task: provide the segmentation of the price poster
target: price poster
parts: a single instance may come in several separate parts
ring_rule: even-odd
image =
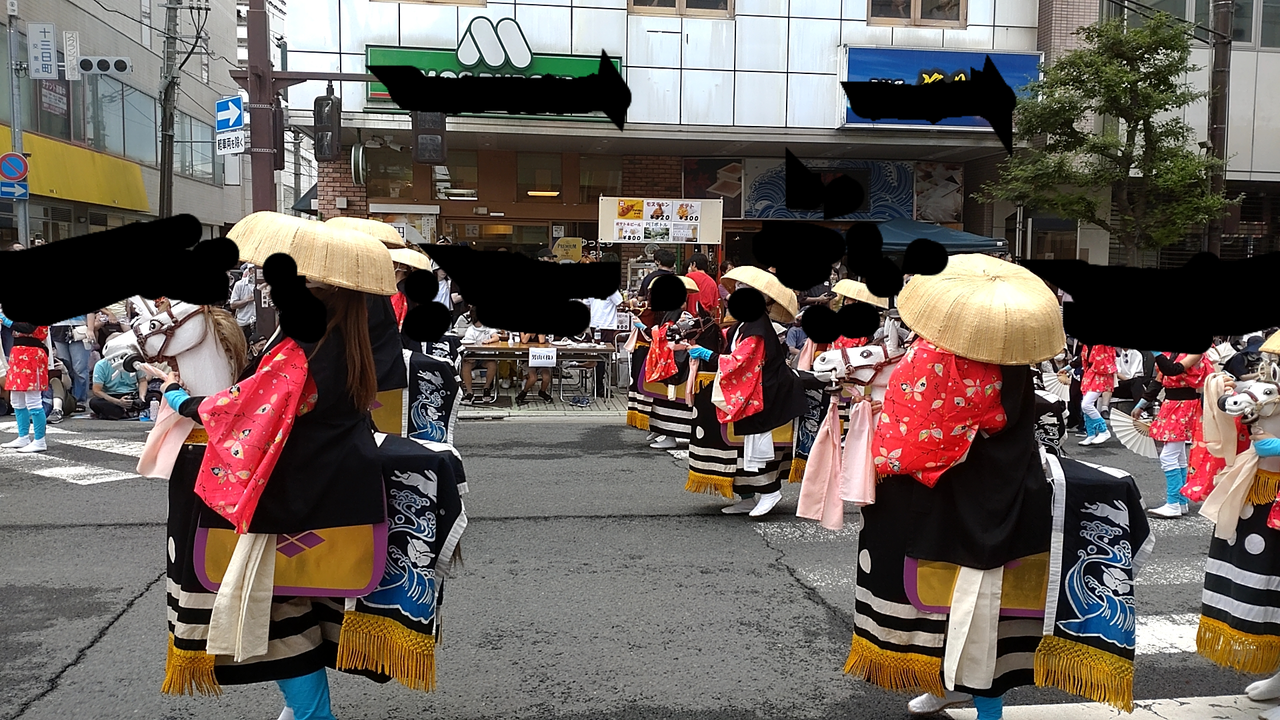
[[[616,242],[638,243],[644,241],[644,222],[637,220],[619,220],[615,222],[616,236]]]
[[[601,197],[599,201],[600,242],[637,243],[691,243],[719,245],[722,239],[723,199],[672,199]]]

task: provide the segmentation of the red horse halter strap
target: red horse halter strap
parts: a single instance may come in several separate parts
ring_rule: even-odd
[[[880,371],[887,367],[897,364],[905,355],[905,351],[891,357],[887,347],[884,343],[878,343],[873,345],[863,346],[863,348],[842,348],[839,356],[842,362],[845,375],[842,382],[864,387],[871,385]],[[855,353],[861,349],[879,347],[885,356],[884,360],[868,366],[854,366],[850,355],[851,351]],[[870,379],[864,381],[855,377],[851,374],[865,370],[871,370]]]

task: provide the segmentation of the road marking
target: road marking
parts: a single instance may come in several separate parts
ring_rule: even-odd
[[[14,451],[0,451],[0,468],[12,469],[38,476],[84,486],[141,478],[134,472],[121,471],[69,460],[45,453],[18,453]],[[50,448],[55,450],[62,445],[135,458],[140,456],[146,444],[133,441],[85,437],[73,431],[49,428],[49,433],[58,435],[57,439],[50,438]],[[0,431],[16,432],[16,423],[0,424]]]
[[[688,455],[689,451],[686,449],[674,449],[666,451],[673,457],[678,460],[684,461],[688,459]]]
[[[1060,720],[1064,718],[1075,720],[1100,720],[1114,718],[1132,720],[1254,720],[1261,712],[1272,709],[1275,705],[1253,702],[1243,695],[1235,696],[1199,697],[1135,701],[1135,711],[1131,714],[1123,713],[1109,706],[1096,703],[1069,703],[1050,705],[1006,706],[1003,711],[1003,720]],[[943,714],[957,720],[975,720],[976,709],[950,709]]]
[[[17,434],[17,422],[8,422],[6,423],[0,423],[0,432]],[[78,434],[73,431],[66,430],[52,426],[47,426],[47,434],[62,434],[73,435]]]
[[[141,455],[145,446],[143,442],[109,439],[102,439],[86,438],[78,435],[74,437],[61,438],[58,442],[67,445],[137,458]]]
[[[141,477],[134,473],[112,471],[92,466],[76,465],[66,465],[33,471],[32,474],[50,478],[63,480],[78,485],[89,485],[131,479],[137,479]]]
[[[1139,607],[1136,632],[1137,638],[1136,655],[1149,655],[1175,653],[1196,653],[1196,638],[1200,618],[1199,614],[1176,614],[1143,616]]]

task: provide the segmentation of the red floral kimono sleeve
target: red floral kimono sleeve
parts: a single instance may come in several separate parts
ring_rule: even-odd
[[[665,324],[653,330],[650,348],[645,360],[645,382],[659,382],[676,374],[678,369],[674,359],[674,352],[667,336],[669,325]]]
[[[964,458],[979,432],[995,432],[1003,428],[1007,422],[1000,400],[1002,377],[999,366],[959,358],[922,340],[917,340],[892,374],[877,427],[875,465],[880,475],[907,474],[932,488],[943,473]]]
[[[1091,346],[1089,353],[1090,367],[1093,372],[1100,375],[1113,375],[1117,373],[1117,360],[1115,348],[1110,346]]]
[[[765,358],[765,348],[762,340],[757,336],[743,338],[732,353],[720,356],[718,360],[719,378],[722,393],[730,411],[726,413],[722,408],[717,408],[717,418],[722,423],[736,422],[763,410],[762,372]]]

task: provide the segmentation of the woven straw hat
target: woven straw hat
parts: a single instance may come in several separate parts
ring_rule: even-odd
[[[889,309],[889,299],[881,298],[872,294],[864,283],[848,279],[839,281],[833,288],[833,292],[844,297],[870,304],[885,309]]]
[[[276,253],[288,253],[297,264],[299,274],[313,281],[376,295],[392,295],[396,292],[395,277],[390,254],[384,245],[365,233],[341,229],[319,222],[266,211],[250,214],[234,226],[227,236],[236,243],[240,251],[240,260],[262,267],[267,258]]]
[[[968,359],[1000,365],[1026,365],[1038,363],[1058,355],[1066,343],[1057,300],[1044,281],[1029,271],[1016,265],[981,254],[952,255],[945,270],[939,275],[915,275],[898,296],[898,305],[902,321],[920,336],[947,351]]]
[[[688,293],[698,293],[699,288],[696,282],[686,276],[679,276]]]
[[[1259,348],[1261,352],[1277,355],[1280,355],[1280,331],[1271,335]]]
[[[420,270],[432,270],[432,261],[423,253],[406,247],[404,248],[394,248],[388,249],[393,262],[408,266]]]
[[[762,269],[751,266],[738,266],[722,276],[722,282],[728,291],[733,292],[739,281],[759,291],[775,302],[770,311],[770,318],[775,321],[785,323],[793,322],[798,312],[798,303],[794,292],[787,288],[772,274]]]
[[[336,228],[347,230],[353,230],[369,234],[389,248],[407,248],[407,243],[393,226],[376,220],[352,217],[340,217],[329,218],[325,223]]]

